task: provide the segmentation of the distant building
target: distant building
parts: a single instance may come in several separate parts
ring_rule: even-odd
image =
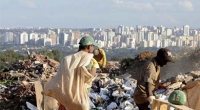
[[[37,44],[37,42],[39,39],[39,37],[37,33],[30,33],[29,36],[28,40],[29,38],[28,43],[28,44],[32,44],[33,45]]]
[[[43,38],[42,41],[43,45],[41,46],[52,46],[52,39],[50,38]]]
[[[136,49],[134,48],[136,48],[135,39],[131,39],[130,42],[130,48]]]
[[[56,30],[55,28],[55,32],[58,36],[60,33],[60,29],[58,27]]]
[[[167,43],[170,45],[167,46],[176,46],[176,42],[175,41],[171,41]]]
[[[148,42],[145,40],[144,40],[140,42],[140,47],[145,47],[143,48],[148,47]]]
[[[49,38],[52,39],[52,44],[50,44],[54,46],[58,44],[57,43],[58,38],[57,40],[57,34],[52,34],[54,33],[50,34],[49,33]]]
[[[148,47],[154,47],[154,41],[153,40],[149,40],[148,42],[147,40]]]
[[[24,32],[20,34],[18,38],[20,38],[18,40],[20,41],[17,43],[22,44],[24,44],[28,42],[28,34],[25,32]]]
[[[176,46],[180,47],[183,46],[183,40],[182,39],[178,39],[176,42]]]
[[[6,32],[2,39],[2,43],[3,42],[11,43],[12,44],[14,40],[14,37],[13,32]]]
[[[29,36],[29,40],[35,39],[39,39],[38,36],[38,34],[36,33],[30,33]]]
[[[139,43],[144,40],[144,31],[138,31],[140,32],[136,33],[136,43]]]
[[[115,36],[115,32],[114,32],[111,30],[108,31],[108,32],[106,44],[107,44],[107,47],[111,46],[113,43],[113,39]]]
[[[158,27],[158,34],[160,35],[165,31],[165,27],[161,25],[161,26]]]
[[[162,47],[168,47],[168,39],[163,39],[162,42]]]
[[[74,45],[74,41],[75,37],[73,32],[70,32],[69,35],[67,43],[67,47],[68,46]]]
[[[74,32],[73,30],[74,38],[75,39],[81,38],[80,37],[80,31],[79,30],[75,30]]]
[[[162,45],[161,40],[156,40],[155,43],[155,47],[160,48]]]
[[[66,46],[66,44],[68,40],[69,34],[64,33],[60,33],[59,36],[59,44],[63,45],[61,46]]]
[[[189,25],[184,25],[183,28],[183,35],[185,36],[189,36]]]
[[[171,36],[173,34],[172,29],[168,28],[166,30],[166,36]]]
[[[125,33],[124,28],[124,27],[125,26],[122,25],[118,26],[118,33],[122,35]]]

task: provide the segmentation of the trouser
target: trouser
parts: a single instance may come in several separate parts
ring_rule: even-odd
[[[138,106],[139,110],[152,110],[147,106],[149,106],[149,102],[145,102],[147,103],[139,104],[135,104]]]

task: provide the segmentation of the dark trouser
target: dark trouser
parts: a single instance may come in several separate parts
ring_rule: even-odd
[[[150,110],[150,108],[148,108],[149,104],[149,102],[145,102],[147,103],[139,104],[135,104],[138,106],[139,110]]]

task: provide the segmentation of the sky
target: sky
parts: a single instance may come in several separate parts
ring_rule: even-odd
[[[192,28],[200,28],[200,0],[0,0],[0,27],[6,28],[15,27],[36,27],[59,28],[115,28],[120,25],[129,26],[135,27],[136,25],[147,26],[162,26],[171,28],[176,27],[183,27],[183,25],[188,25]]]

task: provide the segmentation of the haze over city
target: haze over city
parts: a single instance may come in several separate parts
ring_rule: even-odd
[[[143,25],[144,26],[158,26],[163,25],[166,27],[181,27],[184,25],[190,25],[191,28],[200,28],[200,21],[199,23],[200,16],[200,1],[198,0],[136,0],[82,0],[36,0],[0,0],[0,28],[15,27],[43,27],[66,28],[88,28],[92,27],[97,28],[109,28],[116,27],[121,24],[127,26]]]

